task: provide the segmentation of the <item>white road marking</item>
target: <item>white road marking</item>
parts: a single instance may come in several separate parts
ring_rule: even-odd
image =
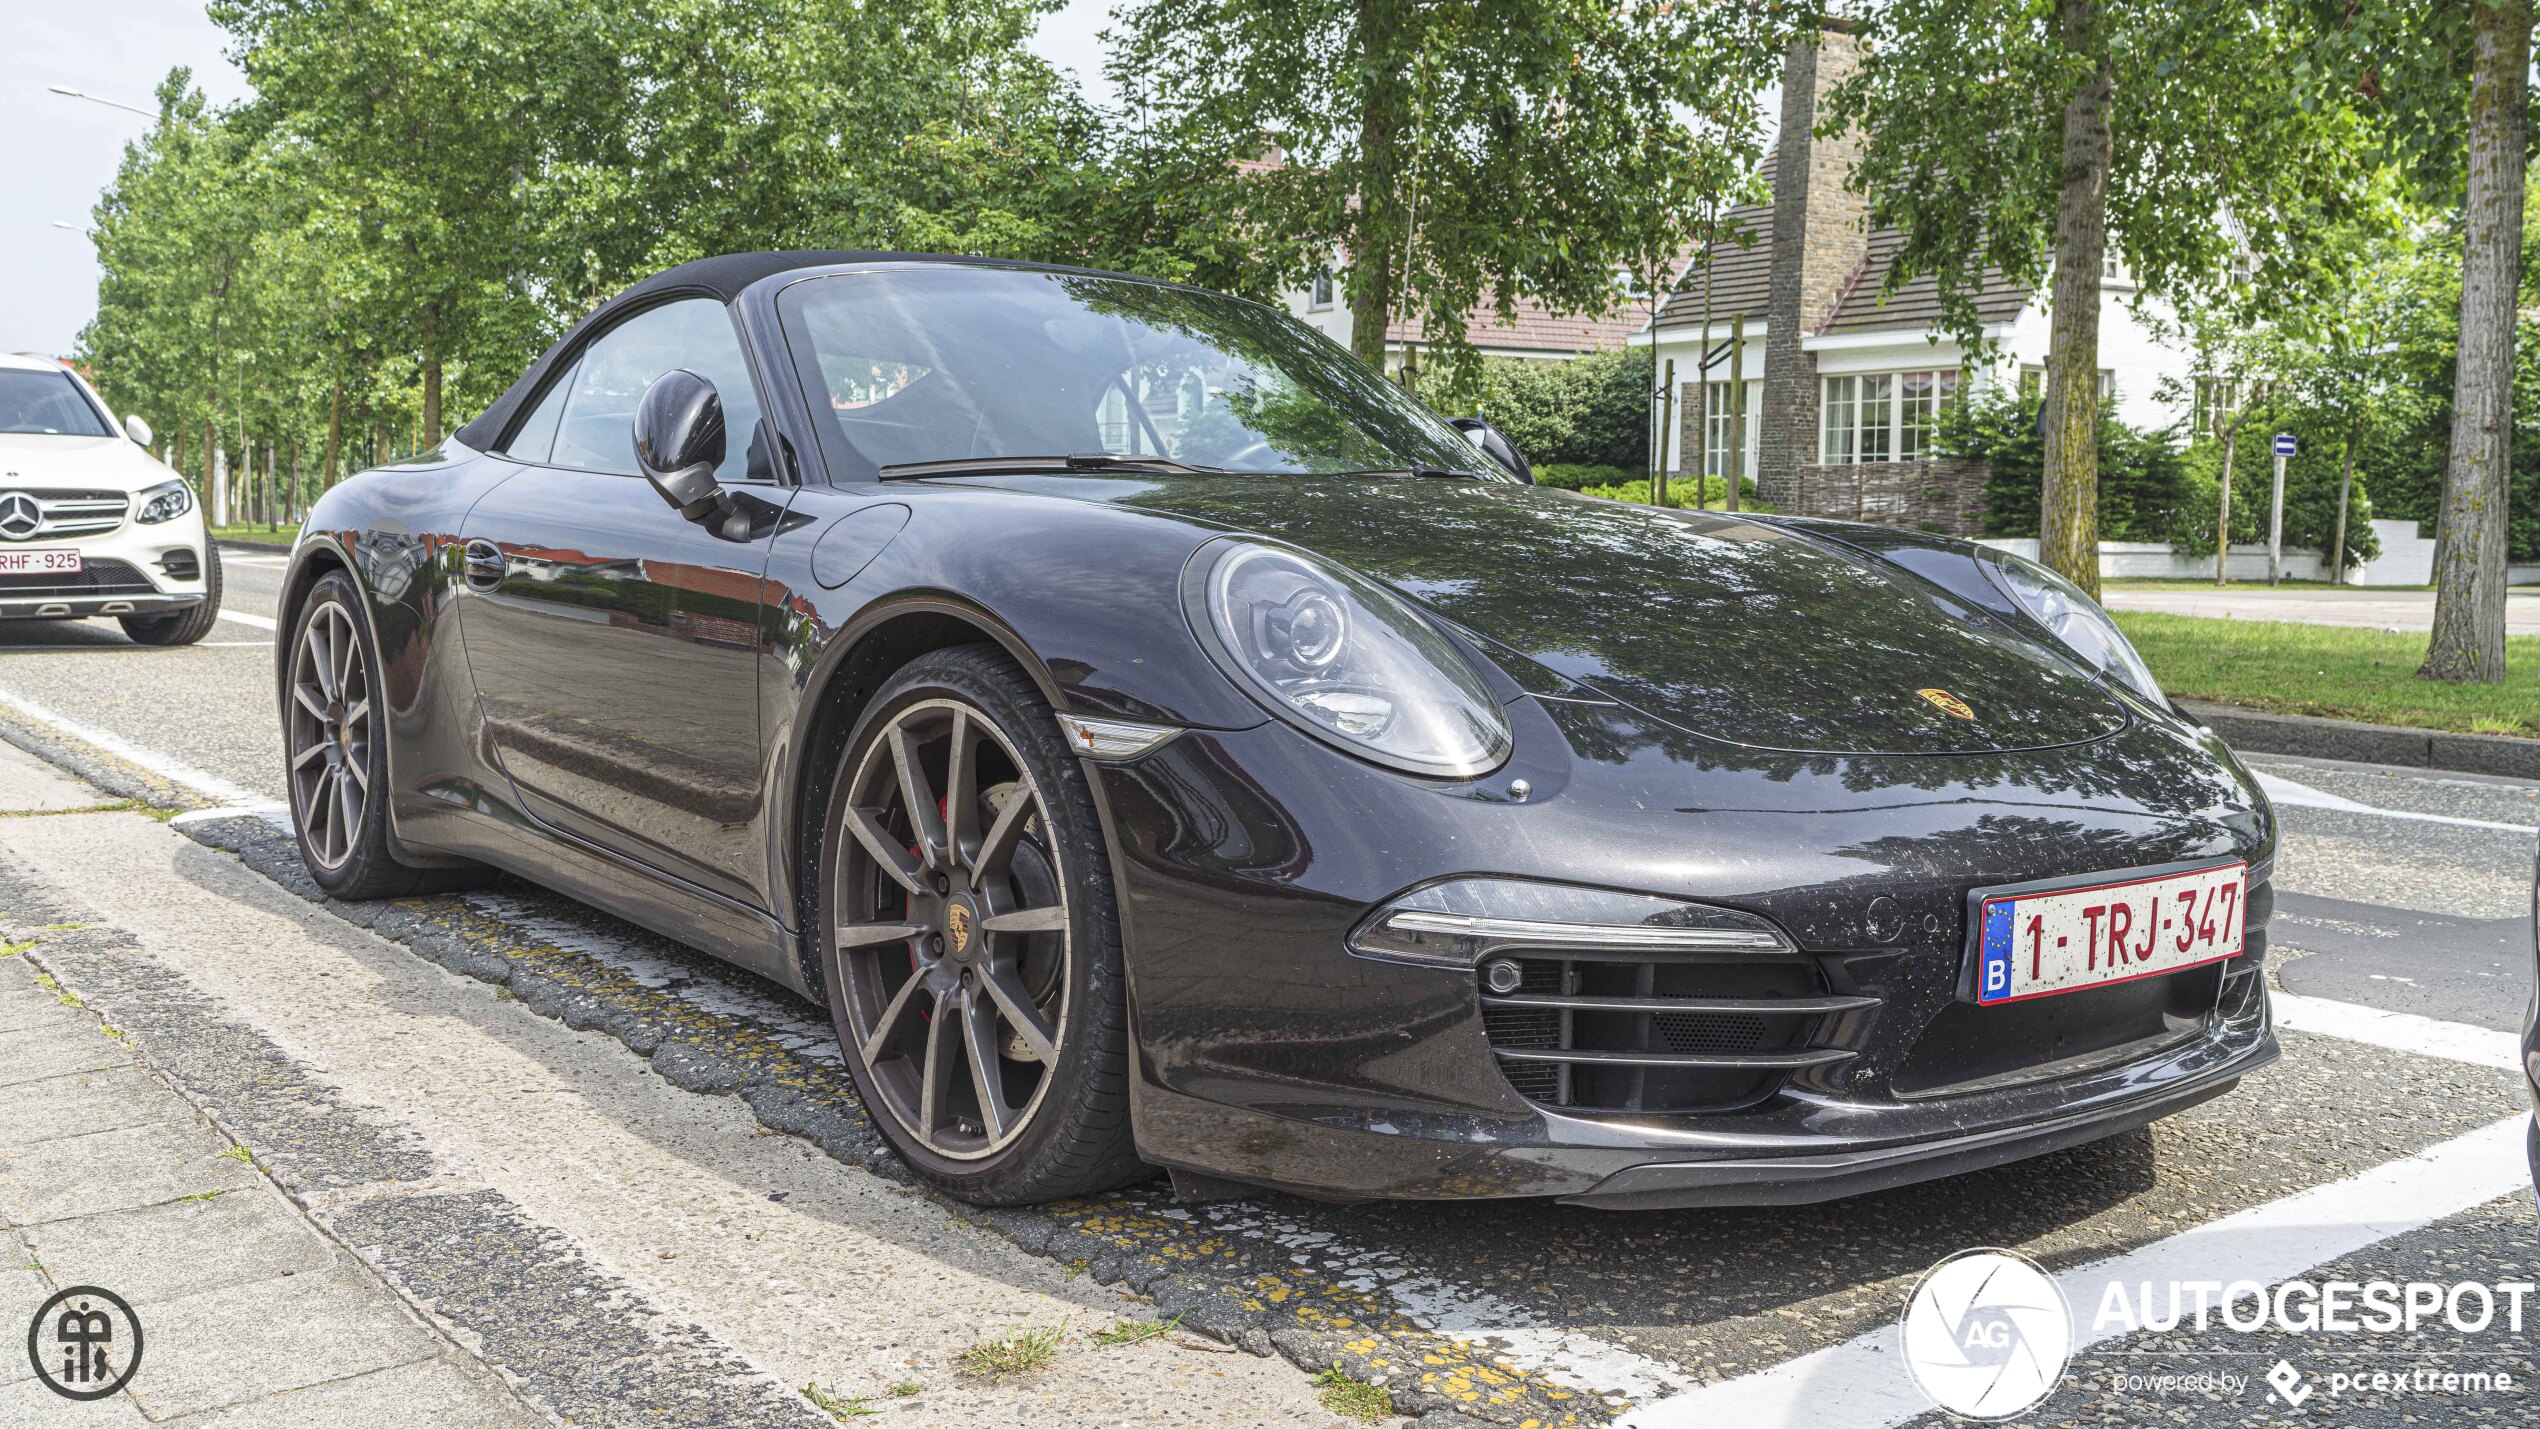
[[[0,703],[43,725],[123,759],[143,769],[218,802],[250,809],[274,805],[274,800],[177,759],[137,746],[114,734],[59,715],[43,705],[5,689],[0,689]]]
[[[272,617],[237,611],[225,607],[219,612],[218,620],[234,622],[271,633],[278,632],[278,621]]]
[[[2272,989],[2269,997],[2277,1025],[2291,1030],[2340,1038],[2405,1052],[2509,1070],[2521,1065],[2520,1038],[2510,1033],[2335,1000],[2306,997]]]
[[[2122,1327],[2094,1328],[2094,1312],[2111,1282],[2246,1281],[2267,1286],[2530,1186],[2523,1145],[2528,1116],[2515,1116],[2352,1177],[2260,1205],[2055,1277],[2075,1312],[2074,1350],[2117,1336]],[[1882,1429],[1932,1412],[1933,1406],[1912,1383],[1898,1352],[1896,1329],[1885,1327],[1759,1372],[1703,1386],[1641,1407],[1617,1420],[1618,1429],[1671,1429],[1675,1426],[1802,1426],[1806,1429]]]
[[[2540,834],[2540,830],[2531,825],[2385,809],[2311,787],[2262,769],[2253,769],[2252,773],[2273,803],[2394,819],[2514,832],[2527,835]]]

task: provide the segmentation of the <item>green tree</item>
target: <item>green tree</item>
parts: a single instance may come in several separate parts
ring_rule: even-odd
[[[1171,156],[1161,167],[1253,243],[1253,264],[1278,282],[1292,285],[1341,260],[1356,352],[1379,363],[1394,320],[1417,317],[1452,393],[1469,397],[1479,379],[1464,320],[1484,307],[1505,317],[1522,295],[1562,312],[1608,313],[1621,301],[1620,272],[1660,285],[1708,198],[1737,184],[1758,161],[1758,98],[1775,74],[1792,7],[1780,0],[1748,5],[1654,5],[1611,0],[1479,0],[1450,6],[1409,0],[1128,0],[1117,12],[1119,44],[1112,68],[1145,149]]]
[[[2154,295],[2205,287],[2244,254],[2253,262],[2256,289],[2273,292],[2307,279],[2298,237],[2345,207],[2364,173],[2358,114],[2284,82],[2283,73],[2308,55],[2309,32],[2281,7],[2198,0],[2123,6],[2100,0],[1894,0],[1866,10],[1862,68],[1833,93],[1830,124],[1859,124],[1866,148],[1855,179],[1879,218],[1907,234],[1889,283],[1928,273],[1936,279],[1948,325],[1972,346],[1982,339],[1973,301],[1990,266],[2032,285],[2051,280],[2051,340],[2046,374],[2041,539],[2045,562],[2093,592],[2097,587],[2098,330],[2104,276],[2113,258]]]

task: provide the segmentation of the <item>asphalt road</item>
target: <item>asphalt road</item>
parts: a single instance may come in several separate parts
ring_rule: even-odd
[[[2116,610],[2154,611],[2211,618],[2356,626],[2423,633],[2431,630],[2435,594],[2429,590],[2330,589],[2323,587],[2276,587],[2240,582],[2226,588],[2200,590],[2111,585],[2104,592],[2105,604]],[[2540,634],[2540,588],[2526,586],[2509,589],[2506,618],[2509,635]]]
[[[466,1195],[390,1197],[347,1233],[418,1290],[479,1353],[577,1422],[744,1422],[808,1379],[946,1422],[1318,1422],[1308,1370],[1385,1379],[1398,1409],[1502,1423],[1894,1424],[1927,1402],[1897,1389],[1893,1326],[1917,1279],[1944,1255],[1983,1245],[2023,1250],[2066,1281],[2065,1296],[2090,1340],[2034,1422],[2278,1421],[2296,1414],[2263,1377],[2278,1359],[2313,1378],[2390,1363],[2508,1371],[2515,1387],[2474,1392],[2349,1392],[2299,1413],[2322,1422],[2531,1422],[2529,1338],[2502,1327],[2428,1342],[2423,1337],[2090,1330],[2109,1277],[2194,1274],[2217,1266],[2268,1284],[2327,1264],[2360,1278],[2513,1280],[2530,1274],[2534,1233],[2508,1036],[2531,992],[2528,916],[2540,784],[2257,756],[2281,811],[2286,840],[2276,877],[2284,1059],[2233,1093],[2145,1131],[1992,1172],[1820,1207],[1624,1215],[1536,1204],[1330,1206],[1262,1200],[1177,1207],[1158,1185],[1084,1205],[981,1216],[933,1201],[890,1178],[828,1043],[825,1017],[775,987],[534,888],[339,910],[298,899],[281,836],[254,819],[181,820],[178,829],[124,813],[0,820],[0,926],[97,921],[131,953],[37,942],[241,1125],[289,1119],[268,1104],[335,1098],[466,1170]],[[269,630],[280,557],[232,554],[231,619],[203,647],[146,651],[107,622],[0,628],[0,731],[112,790],[233,805],[279,792]],[[606,1395],[571,1348],[587,1327],[543,1324],[504,1288],[512,1261],[447,1248],[539,1245],[627,1312],[669,1321],[729,1356],[687,1385],[609,1379]],[[1059,1367],[984,1384],[951,1368],[958,1348],[1018,1324],[1074,1326]],[[1253,1355],[1212,1354],[1205,1340],[1137,1347],[1127,1360],[1088,1337],[1107,1317],[1177,1314]],[[235,1055],[240,1038],[271,1051],[251,1077]]]

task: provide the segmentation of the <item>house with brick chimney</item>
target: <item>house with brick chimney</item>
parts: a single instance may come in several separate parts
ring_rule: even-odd
[[[1796,46],[1785,61],[1779,131],[1770,174],[1771,202],[1730,210],[1717,241],[1688,270],[1637,343],[1655,342],[1660,372],[1672,359],[1680,393],[1665,460],[1671,472],[1739,473],[1754,479],[1758,496],[1784,512],[1915,526],[1965,536],[1978,531],[1986,473],[1980,462],[1943,459],[1932,448],[1940,406],[1996,382],[2041,382],[2049,343],[2048,292],[1988,271],[1975,304],[1992,352],[1977,362],[1941,326],[1936,283],[1925,275],[1888,292],[1889,272],[1904,235],[1870,225],[1864,199],[1846,186],[1862,148],[1856,135],[1818,136],[1821,98],[1857,65],[1857,39],[1841,21],[1828,21],[1814,42]],[[2165,427],[2188,414],[2161,398],[2162,379],[2188,375],[2187,354],[2162,345],[2132,306],[2133,286],[2112,270],[2102,291],[2101,390],[2117,418],[2136,427]],[[1742,422],[1732,403],[1732,372],[1745,388]],[[1701,387],[1703,355],[1710,355],[1707,402]]]

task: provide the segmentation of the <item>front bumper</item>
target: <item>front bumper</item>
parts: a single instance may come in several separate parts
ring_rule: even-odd
[[[79,550],[85,569],[77,576],[0,575],[0,619],[55,619],[163,613],[195,606],[207,598],[206,564],[212,557],[198,506],[169,521],[146,524],[127,518],[113,531],[65,538],[36,537],[23,542],[0,544],[0,550],[18,547]]]
[[[1471,786],[1421,785],[1367,769],[1275,725],[1239,732],[1191,731],[1137,761],[1096,766],[1120,877],[1137,1051],[1132,1107],[1142,1154],[1171,1167],[1328,1198],[1552,1197],[1617,1208],[1802,1202],[1864,1192],[2002,1163],[2123,1132],[2217,1095],[2277,1056],[2262,983],[2270,821],[2225,754],[2182,730],[2144,725],[2096,751],[1928,761],[1799,759],[1682,748],[1644,763],[1628,729],[1563,730],[1598,760],[1527,759],[1557,737],[1550,721],[1617,720],[1620,714],[1511,708],[1522,725],[1518,762]],[[1786,1044],[1813,1054],[1725,1099],[1695,1109],[1589,1095],[1527,1077],[1472,971],[1379,962],[1344,950],[1351,927],[1404,888],[1474,874],[1533,878],[1726,905],[1769,919],[1795,943],[1829,1011]],[[2252,864],[2249,940],[2241,958],[2117,991],[2040,1000],[2011,1016],[1958,1001],[1970,888],[2226,856]],[[2077,758],[2110,772],[2086,801],[2073,797]],[[1533,797],[1509,798],[1507,781],[1523,777]],[[2129,792],[2138,769],[2161,776]]]

